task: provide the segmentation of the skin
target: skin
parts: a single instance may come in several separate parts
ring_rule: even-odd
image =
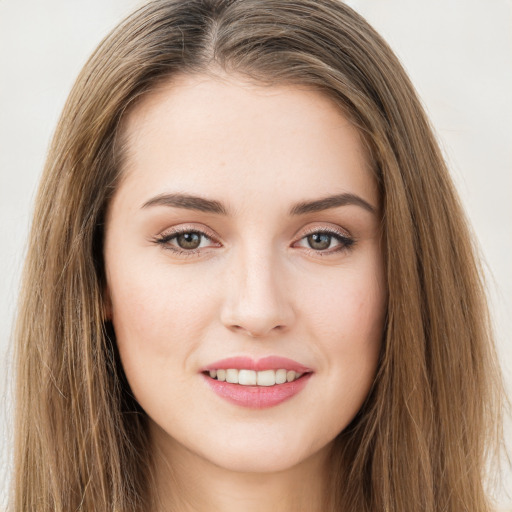
[[[185,76],[177,77],[143,99],[129,114],[123,127],[127,148],[122,180],[108,211],[105,250],[109,307],[123,366],[135,397],[149,416],[150,432],[156,468],[157,510],[236,511],[242,510],[309,511],[321,510],[328,468],[327,461],[335,436],[349,424],[363,403],[374,380],[382,338],[386,305],[386,290],[379,236],[379,195],[357,132],[329,99],[315,91],[294,86],[263,87],[234,76]],[[225,357],[246,356],[256,359],[270,355],[286,356],[314,370],[304,390],[278,406],[257,410],[231,404],[210,390],[200,369]],[[153,197],[171,193],[189,194],[223,202],[230,216],[156,204],[144,207]],[[355,194],[374,208],[373,212],[355,203],[298,215],[288,214],[294,204],[343,193]],[[208,233],[194,254],[181,255],[171,249],[180,249],[178,238],[168,239],[174,228]],[[333,236],[321,239],[329,246],[311,245],[309,234],[333,229],[354,242],[346,245]]]

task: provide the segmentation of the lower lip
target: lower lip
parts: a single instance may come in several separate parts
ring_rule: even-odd
[[[276,406],[298,394],[307,384],[312,374],[308,373],[294,381],[267,387],[263,386],[248,386],[220,381],[213,379],[208,376],[203,374],[203,376],[209,386],[217,395],[231,403],[239,406],[256,409],[262,409]]]

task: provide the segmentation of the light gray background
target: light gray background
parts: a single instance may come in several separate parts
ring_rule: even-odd
[[[430,115],[482,250],[489,280],[489,290],[498,339],[500,356],[510,391],[512,387],[512,102],[512,1],[504,0],[353,0],[346,2],[360,12],[387,40],[399,56],[410,74]],[[8,397],[10,383],[6,373],[9,356],[9,335],[34,195],[50,138],[67,95],[75,78],[88,56],[106,33],[126,14],[142,2],[138,0],[0,0],[0,398],[0,505],[6,494],[11,411],[12,407]],[[509,466],[505,471],[505,489],[497,496],[501,509],[512,509],[512,472]],[[508,437],[512,439],[512,429],[508,426]]]

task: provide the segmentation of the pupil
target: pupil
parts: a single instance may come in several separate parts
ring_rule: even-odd
[[[308,236],[308,242],[311,247],[315,249],[321,250],[325,250],[330,246],[331,236],[327,234],[313,234]]]
[[[200,235],[196,233],[183,233],[177,236],[177,241],[179,246],[184,249],[193,249],[197,248],[200,244]]]

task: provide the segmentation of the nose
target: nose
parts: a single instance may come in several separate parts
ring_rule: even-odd
[[[242,333],[251,337],[260,338],[270,335],[275,332],[287,330],[294,321],[293,301],[289,289],[291,284],[287,282],[287,277],[276,258],[270,254],[264,255],[260,252],[241,254],[230,267],[231,271],[226,279],[224,301],[221,314],[221,320],[225,327],[234,332]]]

